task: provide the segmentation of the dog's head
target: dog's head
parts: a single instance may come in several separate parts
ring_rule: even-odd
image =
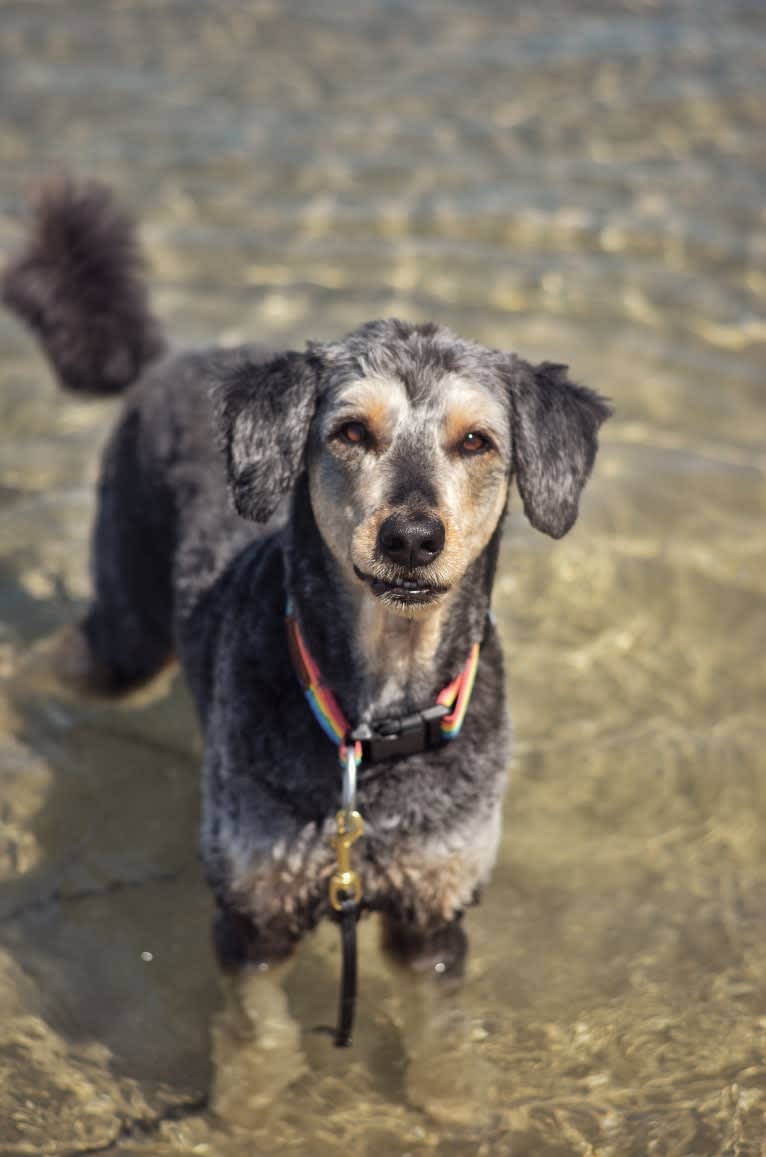
[[[308,471],[312,509],[323,540],[350,581],[361,582],[392,611],[411,617],[442,601],[488,544],[505,510],[510,480],[515,475],[527,516],[534,527],[558,539],[575,523],[580,495],[596,455],[598,428],[611,411],[597,394],[568,380],[565,367],[546,363],[536,367],[510,354],[460,339],[441,326],[390,321],[370,322],[340,341],[311,344],[305,353],[286,353],[260,364],[244,354],[222,373],[217,393],[232,496],[240,515],[260,522],[268,519],[304,468]]]

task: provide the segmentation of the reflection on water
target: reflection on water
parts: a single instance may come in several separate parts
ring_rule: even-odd
[[[68,702],[45,685],[44,640],[77,614],[87,591],[86,550],[98,449],[114,412],[109,404],[82,405],[55,394],[36,352],[9,320],[0,320],[0,808],[0,1153],[265,1154],[506,1154],[522,1157],[759,1154],[766,1132],[766,787],[764,783],[764,434],[762,392],[764,262],[764,8],[752,0],[532,2],[358,3],[257,0],[247,5],[129,0],[2,0],[0,249],[11,247],[28,190],[50,167],[65,166],[115,182],[141,215],[156,272],[156,303],[182,339],[329,336],[376,315],[433,316],[478,339],[562,362],[618,403],[580,523],[568,540],[552,545],[513,516],[497,590],[517,739],[501,861],[482,905],[470,918],[474,957],[463,1005],[471,1079],[450,1087],[471,1125],[441,1125],[417,1109],[406,1064],[407,1015],[377,950],[375,927],[362,927],[362,998],[355,1049],[338,1053],[313,1031],[335,1009],[338,947],[329,928],[308,944],[285,983],[301,1031],[292,1089],[247,1121],[247,1084],[218,1091],[223,1120],[206,1109],[212,1020],[220,1057],[226,1014],[207,944],[209,901],[195,861],[197,743],[184,690],[132,709]]]

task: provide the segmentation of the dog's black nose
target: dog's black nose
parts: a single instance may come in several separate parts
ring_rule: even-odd
[[[394,563],[411,569],[429,564],[435,560],[443,549],[445,538],[444,524],[434,516],[423,513],[416,513],[408,516],[393,515],[385,520],[379,530],[378,540],[380,552]]]

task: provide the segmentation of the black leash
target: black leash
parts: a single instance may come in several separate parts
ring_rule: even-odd
[[[344,807],[336,813],[336,833],[330,840],[337,857],[336,870],[330,880],[329,895],[331,906],[338,914],[342,948],[342,978],[337,1030],[335,1036],[336,1047],[347,1047],[351,1042],[357,986],[357,941],[356,930],[362,894],[361,880],[351,866],[350,851],[353,844],[363,833],[364,823],[361,816],[353,807],[356,791],[356,762],[354,750],[350,748],[344,779]]]
[[[339,924],[341,933],[342,955],[342,974],[337,1029],[335,1036],[335,1047],[347,1047],[351,1044],[357,989],[357,936],[356,932],[360,911],[358,902],[353,897],[342,900],[339,912]]]
[[[351,867],[350,848],[364,831],[364,820],[356,808],[356,787],[358,766],[380,763],[394,757],[402,757],[439,747],[459,734],[478,668],[480,643],[474,643],[460,673],[438,694],[436,704],[406,716],[385,719],[352,729],[330,689],[323,683],[320,671],[309,652],[289,600],[286,620],[290,655],[308,703],[323,731],[338,745],[340,762],[343,769],[342,807],[336,814],[336,830],[329,840],[336,853],[335,870],[329,881],[330,905],[338,915],[342,948],[342,977],[335,1045],[343,1048],[351,1044],[357,988],[357,926],[362,896],[362,885],[359,874]],[[499,540],[496,532],[490,563],[490,583]]]

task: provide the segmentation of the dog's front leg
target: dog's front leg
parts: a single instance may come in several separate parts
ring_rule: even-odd
[[[305,1060],[300,1045],[300,1028],[290,1014],[284,984],[299,936],[293,929],[275,919],[258,926],[251,918],[225,906],[220,906],[213,927],[214,946],[224,975],[224,1006],[215,1017],[212,1029],[213,1079],[211,1094],[211,1108],[231,1126],[249,1127],[262,1120],[264,1111],[278,1099],[280,1093],[301,1076],[305,1068]]]
[[[477,1053],[471,1022],[463,1003],[462,983],[468,948],[468,941],[461,914],[451,921],[424,928],[413,922],[386,916],[383,921],[383,950],[397,972],[401,1031],[408,1062],[406,1086],[409,1099],[438,1121],[453,1125],[474,1126],[488,1116],[491,1069]]]

